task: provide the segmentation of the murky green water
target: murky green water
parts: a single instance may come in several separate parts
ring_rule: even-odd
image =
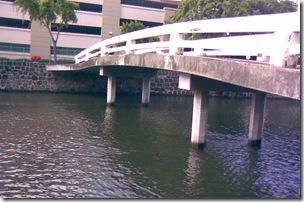
[[[171,199],[182,198],[218,199],[279,198],[301,198],[301,109],[299,101],[277,100],[267,100],[264,133],[261,149],[254,149],[247,146],[247,138],[250,107],[250,100],[234,100],[219,98],[210,98],[207,145],[203,152],[191,148],[190,139],[192,111],[192,97],[164,97],[152,96],[149,108],[140,107],[140,97],[118,96],[115,108],[106,108],[106,97],[91,95],[11,93],[0,91],[0,196],[7,198],[129,198],[167,198]]]

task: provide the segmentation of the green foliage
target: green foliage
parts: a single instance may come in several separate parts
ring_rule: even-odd
[[[24,15],[29,12],[30,20],[33,21],[37,21],[41,23],[43,25],[48,28],[60,17],[61,21],[61,26],[57,27],[57,31],[68,25],[69,22],[73,22],[76,23],[78,19],[77,18],[75,11],[75,9],[79,8],[79,4],[77,3],[66,0],[41,0],[43,1],[37,0],[16,0],[12,3],[17,9],[17,11],[22,11],[20,12]]]
[[[278,0],[182,0],[179,5],[178,10],[166,23],[170,23],[188,21],[217,18],[228,17],[246,16],[250,15],[269,14],[289,12],[293,12],[297,10],[297,4],[292,1],[286,0],[276,1]],[[219,37],[224,34],[218,33],[211,34],[199,33],[195,33],[193,34],[187,34],[185,39],[195,39],[215,37]]]
[[[143,23],[140,22],[135,20],[136,21],[124,22],[122,24],[121,29],[121,33],[123,34],[139,30],[144,29],[146,28]]]
[[[56,63],[56,59],[57,61],[56,48],[60,31],[64,28],[67,27],[69,22],[76,23],[78,19],[76,15],[75,9],[79,8],[79,4],[68,0],[16,0],[12,3],[17,9],[19,11],[24,15],[28,13],[31,21],[36,21],[46,27],[52,40],[54,48],[54,59]],[[57,30],[57,35],[53,37],[51,30],[51,26]],[[52,26],[58,18],[62,21],[57,24]]]
[[[293,12],[297,10],[297,5],[294,1],[284,0],[279,1],[275,0],[182,0],[177,8],[179,8],[175,15],[172,16],[168,22],[169,23],[177,22],[190,21],[204,19],[227,17],[246,16],[250,15],[269,14],[289,12]]]
[[[38,18],[40,14],[40,4],[39,0],[27,0],[29,1],[21,0],[15,0],[13,3],[13,4],[17,9],[17,11],[20,11],[24,16],[27,12],[28,13],[31,21],[36,20],[38,20]]]
[[[123,23],[121,27],[121,33],[123,34],[135,31],[140,30],[147,28],[144,24],[140,22],[135,20],[136,21],[124,22]],[[136,41],[136,43],[146,43],[159,41],[159,38],[157,37],[151,37],[142,39]]]

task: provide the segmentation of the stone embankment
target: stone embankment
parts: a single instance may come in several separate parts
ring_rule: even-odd
[[[106,77],[100,77],[97,73],[81,72],[50,72],[46,71],[45,63],[34,62],[4,61],[0,61],[0,91],[17,91],[40,92],[54,92],[77,93],[106,93],[107,81]],[[170,95],[193,95],[189,91],[178,89],[178,73],[170,71],[159,70],[157,76],[151,79],[151,94]],[[133,78],[117,78],[117,93],[128,94],[140,93],[142,80]]]

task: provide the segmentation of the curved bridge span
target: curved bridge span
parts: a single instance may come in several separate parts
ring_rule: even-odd
[[[99,72],[101,76],[125,76],[148,77],[156,75],[153,72],[158,69],[175,71],[180,73],[180,78],[179,87],[188,90],[193,90],[198,89],[210,91],[216,90],[220,91],[261,92],[276,95],[293,99],[300,100],[300,69],[295,69],[274,67],[265,63],[251,62],[247,60],[236,60],[207,57],[171,55],[162,55],[150,53],[145,54],[135,55],[134,54],[110,56],[98,57],[93,58],[85,62],[73,65],[57,66],[48,66],[48,71],[94,71]],[[142,70],[137,69],[142,67]]]
[[[250,122],[248,138],[249,144],[253,146],[260,146],[263,130],[264,111],[266,102],[266,94],[270,93],[294,99],[300,100],[300,73],[299,69],[280,68],[272,66],[268,64],[235,60],[192,56],[168,55],[161,55],[150,53],[137,55],[131,54],[126,55],[108,56],[92,58],[85,62],[73,65],[69,65],[63,66],[59,65],[46,67],[48,71],[94,71],[102,76],[108,76],[107,104],[110,106],[114,104],[116,95],[116,77],[139,77],[143,78],[142,91],[142,102],[143,106],[147,106],[150,101],[150,78],[156,75],[158,69],[169,70],[179,72],[179,88],[190,90],[194,92],[191,140],[192,144],[199,148],[204,148],[205,144],[207,129],[209,91],[225,91],[248,92],[253,92],[250,116]]]
[[[150,79],[156,75],[158,69],[175,71],[179,73],[179,88],[193,91],[194,97],[193,102],[191,143],[199,148],[204,147],[206,138],[208,114],[209,91],[220,91],[253,92],[249,126],[248,143],[253,146],[260,146],[263,132],[264,113],[266,102],[266,94],[272,94],[300,101],[300,69],[296,67],[300,52],[300,12],[290,13],[206,20],[197,21],[167,25],[142,30],[114,37],[97,43],[75,56],[75,65],[61,65],[47,66],[47,71],[96,71],[99,75],[108,77],[107,94],[107,102],[109,106],[114,105],[116,94],[116,77],[139,77],[143,79],[142,86],[142,106],[147,106],[150,101]],[[208,33],[219,34],[224,37],[189,40],[185,38],[186,34],[198,34],[204,34]],[[159,37],[161,41],[144,43],[138,41],[150,37]],[[246,60],[240,60],[225,58],[220,58],[216,56],[245,56]],[[253,57],[257,60],[247,60]],[[230,37],[230,33],[237,34]]]

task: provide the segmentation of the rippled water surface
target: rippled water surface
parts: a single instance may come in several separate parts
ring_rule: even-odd
[[[0,196],[7,198],[168,198],[174,199],[179,198],[223,199],[238,198],[301,198],[301,122],[300,101],[274,100],[268,99],[266,104],[264,132],[261,149],[254,149],[247,146],[247,139],[250,108],[250,100],[237,100],[218,98],[210,98],[207,140],[207,146],[202,152],[191,148],[190,140],[193,98],[189,97],[164,97],[152,96],[149,108],[140,107],[140,97],[130,96],[118,96],[116,104],[113,108],[106,108],[106,97],[93,95],[10,93],[0,91]]]

